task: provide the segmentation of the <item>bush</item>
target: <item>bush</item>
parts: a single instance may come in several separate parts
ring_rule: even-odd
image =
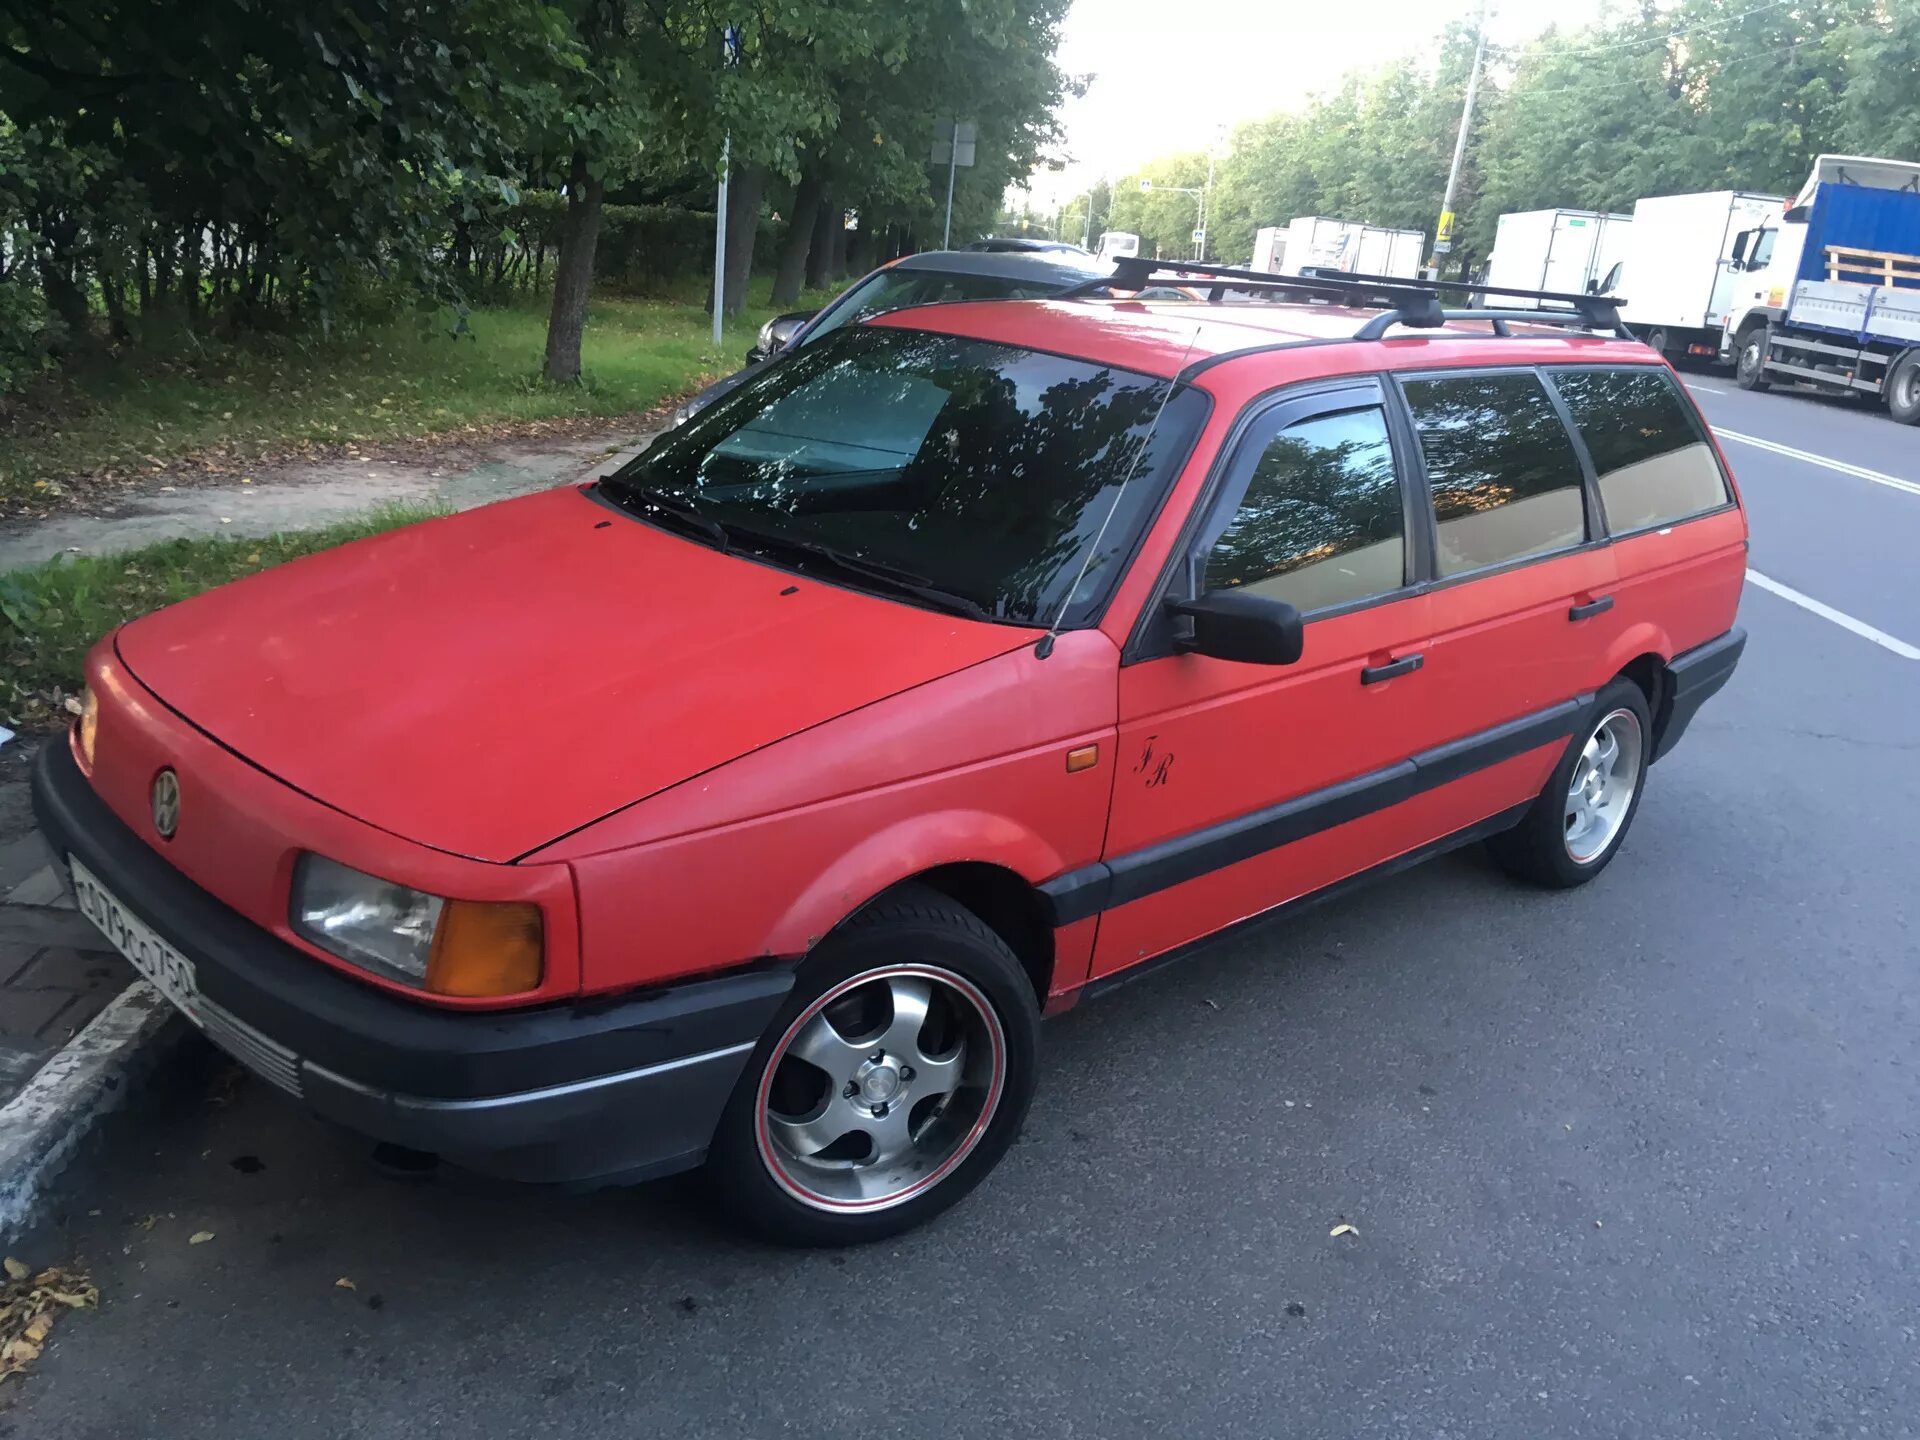
[[[20,389],[49,366],[52,347],[49,313],[37,288],[22,282],[20,277],[11,275],[0,283],[0,397]]]

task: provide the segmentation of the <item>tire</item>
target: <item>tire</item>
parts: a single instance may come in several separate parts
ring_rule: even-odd
[[[1019,1133],[1036,1084],[1040,1018],[1032,983],[1006,943],[974,914],[931,889],[912,885],[891,893],[837,928],[801,965],[793,993],[760,1041],[729,1100],[709,1152],[708,1174],[722,1201],[742,1222],[768,1239],[794,1245],[838,1246],[879,1240],[923,1224],[961,1199],[995,1167]]]
[[[1888,373],[1884,388],[1889,413],[1895,421],[1908,425],[1920,424],[1920,351],[1910,351],[1899,359]]]
[[[1661,327],[1657,327],[1647,333],[1645,343],[1663,358],[1671,363],[1673,358],[1670,349],[1670,340],[1667,330]]]
[[[1763,324],[1751,327],[1741,333],[1735,363],[1735,379],[1740,388],[1752,391],[1767,391],[1772,383],[1764,370],[1764,363],[1770,351],[1771,341],[1771,326]]]
[[[1489,839],[1488,848],[1502,867],[1517,878],[1548,888],[1571,888],[1590,881],[1608,866],[1627,834],[1643,794],[1653,736],[1647,698],[1631,680],[1615,679],[1602,689],[1557,767],[1518,827]],[[1605,754],[1607,737],[1612,739],[1614,761],[1597,772],[1592,767]]]

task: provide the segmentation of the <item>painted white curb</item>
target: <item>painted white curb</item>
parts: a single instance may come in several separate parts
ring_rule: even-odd
[[[0,1110],[0,1235],[12,1237],[27,1226],[61,1169],[69,1162],[96,1121],[125,1101],[137,1068],[154,1049],[151,1044],[178,1014],[150,984],[137,980],[49,1059],[20,1092]]]

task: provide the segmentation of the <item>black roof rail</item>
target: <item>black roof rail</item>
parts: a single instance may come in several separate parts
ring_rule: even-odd
[[[1622,299],[1612,296],[1488,286],[1466,281],[1445,281],[1351,272],[1332,273],[1312,267],[1302,274],[1289,276],[1198,262],[1152,260],[1137,256],[1116,258],[1112,278],[1088,282],[1061,293],[1056,299],[1097,294],[1112,288],[1140,290],[1156,283],[1207,290],[1209,300],[1218,303],[1229,289],[1290,292],[1377,307],[1387,312],[1369,319],[1356,333],[1354,339],[1379,339],[1396,324],[1412,328],[1440,328],[1453,319],[1492,321],[1496,335],[1507,335],[1509,323],[1580,327],[1634,338],[1619,316]],[[1463,292],[1476,297],[1494,296],[1531,299],[1566,308],[1520,309],[1444,309],[1439,299],[1443,291]]]

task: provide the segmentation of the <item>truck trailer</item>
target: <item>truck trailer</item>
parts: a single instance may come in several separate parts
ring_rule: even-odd
[[[1294,218],[1285,229],[1283,245],[1277,235],[1272,242],[1276,252],[1272,273],[1295,276],[1311,269],[1339,272],[1413,278],[1418,275],[1425,244],[1424,231],[1390,229],[1351,221],[1311,216]]]
[[[1878,397],[1901,424],[1920,424],[1920,163],[1822,154],[1808,180],[1782,215],[1736,237],[1733,254],[1742,278],[1723,331],[1723,356],[1733,361],[1740,387],[1760,391],[1777,381],[1808,383],[1831,393],[1861,393]]]
[[[1632,218],[1626,215],[1564,209],[1504,213],[1497,220],[1494,246],[1481,283],[1492,286],[1577,294],[1599,292],[1602,280],[1622,257]],[[1501,299],[1502,308],[1536,308],[1543,302],[1523,299]]]
[[[1642,198],[1634,206],[1621,262],[1600,280],[1600,293],[1626,296],[1621,315],[1633,332],[1673,363],[1689,358],[1712,360],[1720,354],[1724,325],[1742,267],[1733,255],[1738,238],[1783,213],[1784,197],[1730,190]]]

